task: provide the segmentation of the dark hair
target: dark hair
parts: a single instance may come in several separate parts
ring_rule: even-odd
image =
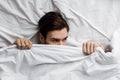
[[[39,32],[44,36],[42,37],[46,38],[48,32],[56,30],[60,30],[64,28],[68,29],[66,30],[69,31],[69,27],[67,23],[59,12],[49,12],[45,14],[39,21],[39,25],[40,31]]]

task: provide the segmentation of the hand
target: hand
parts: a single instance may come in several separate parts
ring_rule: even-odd
[[[101,45],[103,44],[98,41],[94,41],[90,40],[91,41],[88,41],[84,43],[83,42],[82,50],[83,48],[83,53],[86,55],[88,55],[94,52],[95,52],[96,47],[98,47],[98,46],[102,48],[103,49],[104,49],[103,45]]]
[[[20,49],[30,49],[32,46],[32,42],[29,40],[25,38],[19,38],[21,39],[17,39],[13,44],[17,45],[17,48]]]

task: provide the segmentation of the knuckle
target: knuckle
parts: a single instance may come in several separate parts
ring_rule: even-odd
[[[90,42],[87,42],[87,45],[90,45]]]

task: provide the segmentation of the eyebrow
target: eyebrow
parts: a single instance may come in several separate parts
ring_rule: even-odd
[[[61,39],[55,38],[50,38],[53,40],[58,40],[59,41]],[[61,40],[63,40],[68,38],[68,36],[66,36],[66,37]]]

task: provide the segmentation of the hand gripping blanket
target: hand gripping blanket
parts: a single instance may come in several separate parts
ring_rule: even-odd
[[[32,48],[33,49],[25,50],[20,50],[15,48],[15,46],[5,47],[1,49],[0,50],[0,80],[120,80],[119,70],[120,71],[119,64],[119,60],[118,58],[117,60],[115,55],[111,55],[114,53],[104,53],[104,52],[99,46],[96,50],[92,55],[85,56],[82,52],[81,47],[60,46],[46,45],[40,45],[34,44]]]

